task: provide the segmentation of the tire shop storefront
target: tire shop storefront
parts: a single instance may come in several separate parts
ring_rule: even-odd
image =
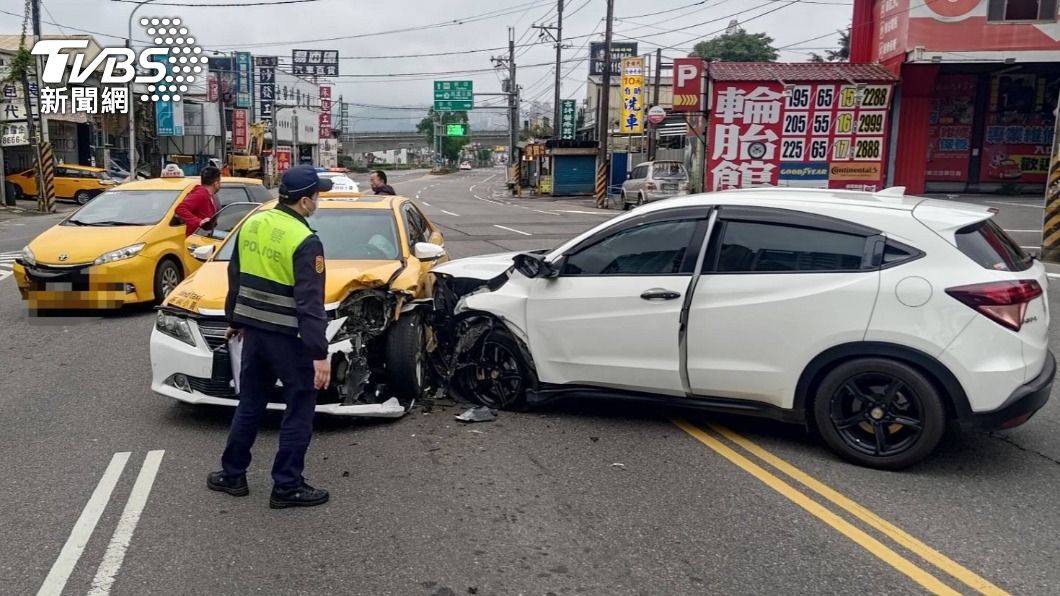
[[[710,191],[761,186],[782,186],[876,191],[882,189],[886,181],[887,159],[896,76],[880,65],[836,63],[757,63],[719,62],[710,64],[707,70],[709,107],[704,189]]]
[[[1043,192],[1049,161],[1060,81],[1060,26],[1056,0],[958,0],[925,4],[917,0],[855,0],[850,60],[865,63],[878,62],[902,79],[896,103],[891,184],[908,187],[909,192]]]

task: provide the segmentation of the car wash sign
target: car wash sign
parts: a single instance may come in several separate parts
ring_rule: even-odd
[[[645,108],[644,67],[644,58],[634,57],[621,60],[621,78],[622,112],[619,133],[624,134],[642,134],[644,130]]]
[[[786,186],[865,190],[882,189],[886,154],[886,135],[892,91],[891,84],[867,85],[835,82],[808,84],[784,84],[778,81],[714,81],[708,132],[707,189],[714,190],[763,186]]]

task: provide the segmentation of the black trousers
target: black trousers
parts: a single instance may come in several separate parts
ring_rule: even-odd
[[[262,416],[266,409],[270,392],[274,390],[278,378],[282,382],[284,399],[286,406],[279,435],[279,444],[272,470],[274,485],[283,489],[297,487],[303,482],[304,459],[311,439],[317,392],[313,385],[314,375],[313,364],[300,338],[245,326],[243,333],[239,402],[232,420],[228,441],[222,457],[222,469],[226,476],[234,477],[245,473],[251,462],[251,449],[255,441]]]

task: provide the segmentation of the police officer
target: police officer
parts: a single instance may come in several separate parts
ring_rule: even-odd
[[[225,309],[229,324],[228,337],[242,336],[239,400],[221,462],[222,469],[208,475],[208,488],[235,496],[249,495],[245,473],[251,461],[251,449],[271,392],[279,379],[282,383],[285,409],[279,436],[279,446],[272,470],[274,485],[270,499],[270,508],[322,505],[329,499],[328,491],[312,487],[303,479],[304,459],[311,438],[317,391],[326,388],[330,379],[330,363],[325,332],[327,322],[324,307],[325,266],[322,244],[305,219],[316,211],[320,192],[330,190],[331,180],[320,179],[312,166],[296,166],[283,175],[277,207],[254,214],[240,228],[228,269],[229,287]]]

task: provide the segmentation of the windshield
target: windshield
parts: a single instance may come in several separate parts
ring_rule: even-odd
[[[100,194],[70,217],[63,225],[96,225],[100,226],[117,225],[154,225],[160,221],[182,192],[178,190],[126,190],[114,189]]]
[[[683,165],[678,162],[655,162],[652,168],[654,177],[685,177],[686,175]]]
[[[396,260],[400,258],[399,245],[397,241],[397,232],[392,211],[379,209],[322,209],[308,219],[309,224],[317,233],[323,245],[325,258],[331,260]],[[230,236],[228,241],[223,245],[215,259],[219,261],[230,260],[236,236]]]

